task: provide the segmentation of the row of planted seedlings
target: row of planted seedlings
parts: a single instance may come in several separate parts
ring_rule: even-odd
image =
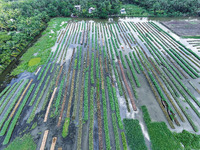
[[[171,78],[171,80],[174,82],[171,82],[177,86],[175,87],[179,89],[179,93],[180,92],[184,95],[182,96],[188,100],[185,100],[189,102],[188,103],[196,113],[198,116],[199,114],[193,105],[189,100],[187,97],[178,85],[179,84],[175,84],[177,83]],[[177,103],[188,120],[192,126],[195,131],[197,131],[197,129],[194,124],[193,122],[184,110],[181,106],[181,104],[176,100]],[[179,83],[180,81],[181,83],[180,79],[177,79],[179,78],[171,71],[170,73],[172,73],[176,80],[179,80]],[[167,75],[169,75],[170,76],[169,72]],[[166,68],[165,71],[167,72]],[[158,66],[157,68],[159,69]],[[171,85],[170,87],[172,87]],[[176,95],[178,95],[177,93]],[[175,89],[174,90],[175,92]]]
[[[199,103],[195,97],[187,88],[176,75],[170,68],[169,70],[169,68],[162,59],[160,59],[164,65],[168,70],[169,72],[170,70],[170,72],[179,83],[184,89],[188,94],[189,96],[190,94],[190,96],[195,102],[199,107]],[[168,61],[166,60],[165,60],[166,62]],[[154,50],[156,49],[151,49]],[[162,58],[164,58],[163,56]]]
[[[5,113],[4,113],[0,123],[0,130],[1,128],[0,136],[1,136],[5,135],[6,131],[7,131],[7,135],[5,139],[4,140],[3,145],[7,144],[9,141],[11,136],[14,128],[16,124],[12,123],[11,123],[10,127],[8,131],[7,130],[9,125],[19,105],[30,84],[28,84],[29,80],[29,79],[24,80],[26,81],[22,80],[19,83],[20,86],[16,87],[18,88],[18,90],[15,96],[10,104],[9,103],[8,109],[6,109]],[[12,122],[15,122],[18,117],[14,117],[13,121]],[[13,129],[11,129],[12,127]],[[31,81],[32,83],[32,80]]]
[[[107,53],[109,62],[110,62],[109,58],[112,58],[113,62],[114,71],[115,75],[116,76],[118,80],[117,79],[118,83],[119,91],[121,94],[122,97],[122,90],[126,101],[126,104],[128,112],[130,112],[130,109],[128,99],[125,88],[124,88],[121,77],[120,76],[119,71],[116,67],[115,63],[114,62],[114,53],[113,53],[111,45],[109,43],[110,46],[108,49],[108,46],[106,36],[105,37],[105,41],[107,49]],[[111,56],[113,57],[110,57],[109,50],[110,47],[110,50]],[[105,36],[105,32],[104,30],[104,34]]]
[[[106,101],[106,94],[105,96],[106,90],[104,84],[106,83],[108,91],[108,96],[111,112],[116,111],[116,116],[115,115],[114,113],[111,114],[112,120],[112,125],[113,125],[115,141],[116,149],[120,149],[120,143],[119,145],[120,138],[116,122],[116,117],[117,115],[117,121],[120,129],[123,129],[123,124],[122,124],[120,115],[118,101],[116,93],[115,87],[112,82],[112,87],[111,84],[109,77],[106,77],[106,75],[103,70],[101,63],[101,57],[100,59],[101,80],[102,84],[102,92],[103,110],[104,110],[103,113],[105,120],[107,120],[106,107],[107,106],[109,106],[107,101],[107,104]],[[109,149],[110,147],[109,132],[107,131],[108,129],[108,127],[106,127],[105,131],[106,141],[106,148]],[[111,77],[111,80],[113,80],[112,77],[112,71],[111,64],[109,56],[110,56],[107,48],[108,60],[108,65],[109,71],[106,73],[109,73]],[[105,122],[104,123],[104,127],[107,126],[108,123],[107,121]],[[107,82],[104,82],[104,78],[103,74],[105,74],[105,78]],[[126,139],[124,140],[124,137],[124,136],[123,137],[123,141],[127,142],[126,141]],[[103,55],[102,55],[103,57],[107,55]],[[123,132],[122,135],[123,135],[125,134]],[[126,148],[126,144],[124,144],[125,146]]]
[[[164,39],[165,39],[170,43],[171,43],[176,50],[177,50],[183,55],[197,66],[200,67],[199,64],[199,56],[194,52],[190,49],[187,48],[181,43],[175,39],[169,34],[165,32],[165,31],[161,29],[161,32],[160,33]],[[151,24],[150,22],[149,24]],[[153,28],[155,28],[154,26]]]
[[[72,101],[74,94],[75,77],[76,70],[78,66],[77,65],[77,56],[74,60],[74,65],[71,82],[70,94],[67,105],[67,112],[64,123],[63,127],[62,136],[65,137],[67,136],[69,131],[68,130],[71,120],[70,111],[71,113],[72,104],[71,106],[72,102]],[[67,82],[65,92],[66,95],[65,96],[63,99],[62,108],[61,108],[59,120],[57,125],[59,126],[60,125],[63,114],[64,108],[66,101],[67,92],[69,85],[70,73],[72,65],[74,52],[73,53],[71,57],[71,60],[68,72],[67,78]],[[78,56],[78,53],[75,54]]]
[[[181,57],[180,53],[177,53],[174,48],[170,45],[170,48],[166,49],[168,48],[162,44],[163,42],[164,44],[164,40],[162,38],[158,37],[157,36],[162,43],[159,42],[154,36],[151,35],[153,34],[149,34],[151,37],[155,39],[168,54],[182,67],[191,77],[195,78],[192,74],[191,76],[190,70],[197,78],[199,76],[197,72],[199,72],[191,63],[182,56]],[[190,71],[188,71],[189,68]],[[185,68],[187,67],[188,69]]]
[[[182,43],[178,41],[168,33],[160,28],[158,25],[153,22],[150,22],[151,25],[159,31],[161,31],[159,32],[163,34],[161,35],[163,35],[169,39],[171,40],[169,41],[173,41],[176,45],[180,46],[178,47],[181,48],[185,53],[186,51],[190,53],[188,54],[193,54],[190,56],[194,55],[192,56],[196,57],[197,60],[200,60],[200,57],[197,55],[199,54],[197,54],[190,49],[188,48],[186,48],[186,46],[182,44]]]
[[[143,51],[139,51],[140,55],[141,55],[143,60],[146,60],[147,63],[151,62],[149,63],[152,63],[148,65],[152,65],[150,68],[151,71],[156,78],[156,79],[158,82],[160,86],[170,102],[177,113],[182,121],[185,122],[184,118],[183,117],[173,101],[169,95],[161,81],[158,76],[155,72],[154,69],[156,70],[156,68],[154,64],[149,58],[150,57],[146,56],[148,58],[146,59],[143,53],[141,52]],[[161,95],[162,100],[166,100],[163,96],[162,92],[160,95]],[[177,122],[177,120],[174,121]],[[180,124],[178,123],[177,123],[178,125]],[[144,50],[143,52],[145,53]]]
[[[148,75],[147,75],[145,71],[144,70],[142,71],[150,86],[152,91],[153,91],[155,97],[165,116],[168,122],[171,127],[171,128],[175,128],[171,119],[161,100],[161,98],[157,90],[160,88],[159,87],[158,85],[156,89],[155,85],[152,80],[153,78],[152,79],[148,76],[149,75],[151,74],[148,70]],[[145,68],[147,71],[148,69],[146,65],[145,62],[144,63],[141,57],[137,51],[136,51],[139,58],[141,62]],[[160,91],[160,95],[162,91],[160,90],[159,90]],[[155,83],[156,83],[156,82],[154,79]],[[148,66],[148,63],[147,64]]]
[[[120,133],[118,131],[117,125],[118,124],[119,129],[123,129],[123,126],[120,115],[119,106],[117,96],[116,89],[114,83],[112,72],[112,67],[114,72],[116,75],[116,68],[114,60],[113,61],[112,60],[113,64],[111,67],[111,62],[109,52],[107,48],[108,57],[108,61],[109,67],[108,67],[110,71],[109,72],[111,79],[111,83],[109,78],[107,75],[107,81],[108,95],[111,109],[112,113],[112,123],[115,137],[116,149],[120,149],[120,143],[119,145],[120,137]],[[121,132],[121,138],[123,145],[123,149],[127,149],[127,145],[125,136],[124,132]],[[117,117],[117,124],[116,122],[116,116]],[[118,78],[118,74],[117,76],[114,78]],[[112,112],[115,111],[115,114]],[[116,54],[117,56],[117,53]]]

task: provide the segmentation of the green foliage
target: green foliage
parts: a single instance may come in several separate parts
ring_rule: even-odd
[[[138,88],[139,87],[141,86],[137,76],[133,68],[133,66],[132,66],[130,61],[127,55],[125,55],[126,60],[128,64],[132,74]]]
[[[41,99],[42,99],[43,95],[44,95],[44,91],[46,90],[50,77],[49,75],[45,82],[45,84],[36,102],[34,106],[30,116],[29,117],[27,121],[27,123],[29,123],[34,119],[36,110],[37,110],[39,104]]]
[[[194,149],[195,150],[200,149],[200,141],[199,143],[200,139],[200,135],[193,134],[185,130],[184,130],[180,133],[176,133],[174,132],[173,134],[177,140],[183,144],[185,149],[188,150]]]
[[[131,59],[136,71],[137,71],[138,74],[140,74],[140,71],[134,59],[133,58],[132,54],[131,53],[130,51],[129,55],[130,59]]]
[[[36,143],[34,142],[33,137],[29,134],[27,134],[22,137],[23,138],[18,137],[13,140],[13,142],[8,145],[6,149],[5,147],[5,150],[12,150],[16,149],[21,150],[35,150],[37,147]]]
[[[9,107],[4,114],[3,118],[1,119],[0,126],[0,130],[2,126],[5,121],[12,110],[16,103],[18,99],[23,91],[25,87],[28,82],[28,79],[24,81],[16,96],[14,98],[9,106]],[[4,126],[6,126],[10,123],[6,123],[8,124]],[[10,122],[9,120],[8,122]]]
[[[150,15],[147,10],[137,5],[129,4],[124,4],[126,5],[122,5],[121,8],[125,8],[126,14],[125,16],[132,16],[143,17],[150,16]]]
[[[63,75],[63,78],[60,84],[59,90],[56,100],[55,107],[54,116],[58,115],[59,108],[61,99],[62,97],[65,80],[65,77],[67,76]]]
[[[144,138],[141,127],[140,126],[139,122],[138,120],[130,119],[124,119],[123,121],[124,123],[126,136],[127,138],[128,144],[130,147],[130,149],[135,150],[147,150],[147,149]]]
[[[120,57],[124,68],[127,69],[127,67],[123,57],[122,51],[120,51]]]
[[[91,79],[91,83],[94,84],[94,70],[95,72],[94,67],[94,53],[92,53],[91,66],[90,75]]]
[[[10,87],[10,85],[6,87],[0,94],[0,98],[5,94],[3,93],[7,93],[6,92]]]
[[[129,72],[127,70],[127,75],[129,80],[131,84],[131,86],[133,90],[135,98],[138,99],[138,95],[136,89],[136,88],[133,81]]]
[[[33,89],[35,85],[36,84],[32,84],[25,97],[18,110],[17,111],[17,112],[12,122],[5,138],[3,143],[4,145],[8,143],[12,135],[12,133],[14,129],[14,126],[15,128],[17,122],[24,107]],[[37,123],[33,125],[31,129],[35,128],[37,125]],[[6,130],[5,128],[4,135]],[[0,132],[3,132],[3,128],[2,131]]]
[[[0,106],[1,106],[0,110],[0,114],[2,114],[2,113],[10,100],[17,90],[20,85],[23,81],[22,79],[19,83],[16,83],[18,84],[14,87],[13,85],[14,88],[13,89],[9,94],[9,95],[5,101],[5,99],[7,95],[7,94],[4,96],[0,102]]]
[[[150,138],[152,146],[152,150],[176,150],[181,150],[183,149],[181,145],[168,128],[166,124],[163,122],[151,122],[151,119],[147,110],[146,106],[142,106],[141,108],[143,112],[143,117],[145,122],[147,126],[148,131]]]
[[[34,72],[38,67],[38,66],[42,65],[46,63],[50,55],[51,51],[51,47],[55,44],[57,36],[57,31],[61,29],[64,25],[60,26],[61,22],[70,20],[67,18],[53,18],[55,19],[51,19],[51,21],[47,24],[49,24],[48,28],[42,33],[43,35],[32,47],[27,50],[25,54],[20,58],[21,62],[17,67],[17,68],[13,70],[12,75],[17,75],[25,71],[25,70],[29,72]],[[41,57],[41,62],[36,65],[32,66],[28,66],[29,61],[33,58]],[[51,29],[53,32],[55,33],[51,33]]]
[[[116,118],[114,113],[112,113],[112,121],[114,133],[115,141],[115,145],[117,150],[120,150],[119,135],[119,134],[116,122]]]
[[[30,67],[38,64],[39,62],[40,64],[41,58],[39,57],[35,58],[33,58],[29,61],[28,66]]]
[[[121,132],[121,135],[123,147],[124,150],[128,150],[127,145],[125,134],[124,132]]]
[[[65,138],[68,134],[68,130],[70,122],[70,118],[66,118],[63,126],[62,137]]]
[[[107,86],[109,99],[111,110],[114,111],[115,109],[113,97],[111,85],[109,77],[107,77]]]
[[[85,82],[84,86],[85,84],[84,89],[84,120],[87,121],[88,119],[88,84],[89,80],[88,82],[89,72],[87,71],[85,75]]]
[[[117,117],[118,125],[120,129],[123,129],[123,125],[121,119],[119,107],[118,100],[116,93],[116,90],[114,86],[112,88],[114,101],[115,109],[116,113],[115,111]]]

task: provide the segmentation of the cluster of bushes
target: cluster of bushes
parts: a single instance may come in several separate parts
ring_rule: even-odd
[[[139,122],[138,120],[130,119],[124,119],[123,122],[124,122],[126,137],[127,137],[128,145],[129,145],[131,149],[143,150],[147,150],[147,149],[144,138],[141,127],[140,126]]]
[[[143,113],[143,118],[146,124],[148,132],[150,137],[151,143],[152,144],[151,147],[153,150],[158,150],[156,149],[163,150],[171,150],[173,149],[180,150],[178,149],[182,150],[183,148],[180,143],[176,139],[168,128],[166,124],[163,122],[151,122],[151,119],[147,109],[146,106],[142,106],[141,108]]]

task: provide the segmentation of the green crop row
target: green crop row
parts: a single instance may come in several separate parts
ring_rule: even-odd
[[[119,54],[115,45],[115,43],[112,37],[111,38],[112,43],[116,56],[119,56]]]
[[[141,71],[145,70],[144,69],[141,63],[137,57],[135,52],[133,51],[132,53]]]
[[[7,133],[5,138],[3,142],[3,145],[9,144],[8,143],[12,135],[14,129],[18,120],[23,109],[32,91],[35,85],[36,84],[32,84],[25,97],[18,110],[13,120],[14,121],[12,121]]]
[[[0,125],[0,129],[1,129],[3,124],[8,117],[8,116],[15,105],[17,101],[24,89],[29,80],[27,78],[22,84],[22,85],[16,96],[14,98],[12,102],[9,106],[9,107],[4,114],[3,118],[1,120]]]
[[[190,65],[190,63],[189,62],[185,62],[183,58],[181,57],[179,57],[181,56],[176,53],[171,49],[170,50],[174,55],[175,56],[189,69],[196,77],[199,77],[198,73],[195,72]],[[190,71],[187,71],[183,68],[187,73]],[[179,64],[178,61],[177,63]],[[168,50],[168,52],[169,52],[169,51]],[[177,59],[176,60],[177,62]],[[182,67],[182,66],[181,65],[181,67]],[[198,71],[198,70],[197,69],[197,71]],[[189,75],[190,75],[190,74],[189,73]]]
[[[13,90],[10,93],[6,100],[4,101],[4,99],[2,99],[0,106],[2,107],[0,108],[0,116],[2,113],[3,112],[9,101],[9,102],[13,95],[14,95],[21,83],[24,81],[22,80],[15,87],[13,86],[14,87]],[[2,105],[2,103],[4,104]],[[16,83],[17,83],[17,82]],[[3,97],[4,98],[4,97]],[[6,97],[5,98],[6,98]],[[4,102],[4,103],[3,103]],[[2,106],[1,105],[2,105]]]
[[[106,144],[106,149],[111,150],[110,141],[109,131],[108,124],[107,111],[107,107],[105,94],[105,90],[103,88],[102,90],[102,94],[103,108],[103,116],[104,126],[105,136],[106,140],[105,138]]]
[[[111,44],[110,39],[108,39],[110,50],[110,51],[113,61],[115,58],[112,48]]]
[[[114,60],[113,61],[113,67],[116,81],[117,81],[118,88],[120,96],[122,96],[123,95],[122,86],[119,80],[119,78],[118,74],[116,70],[116,66]]]
[[[126,139],[125,134],[124,132],[121,132],[121,135],[123,147],[124,150],[128,150],[127,143]]]
[[[107,77],[107,86],[109,99],[111,110],[114,111],[115,109],[113,97],[111,85],[109,77]]]
[[[116,90],[114,86],[112,87],[114,102],[115,108],[116,118],[117,116],[118,125],[120,129],[123,129],[123,125],[121,119],[119,107],[118,99],[116,94]]]
[[[126,60],[128,64],[132,74],[136,83],[137,87],[140,87],[141,86],[137,76],[133,68],[133,66],[132,66],[130,61],[127,55],[125,55]]]
[[[55,58],[56,55],[60,46],[59,44],[58,44],[56,49],[54,53],[52,58],[51,59],[51,60]]]
[[[140,74],[140,71],[137,65],[137,64],[133,58],[132,54],[131,53],[130,51],[129,54],[130,59],[131,59],[136,71],[137,71],[138,74]]]
[[[184,91],[181,90],[181,88],[176,82],[170,75],[164,67],[163,69],[166,74],[170,79],[175,86],[181,94],[185,99],[190,106],[192,108],[199,118],[200,118],[200,113],[199,112],[194,106],[186,95]],[[197,102],[198,104],[198,101]]]
[[[1,95],[5,95],[4,94],[10,87],[10,85],[6,87],[0,94],[0,98],[3,96]]]
[[[116,118],[114,113],[112,113],[112,122],[114,133],[115,140],[115,144],[116,150],[120,150],[121,149],[120,146],[119,140],[120,142],[118,128],[116,122]]]
[[[88,70],[85,75],[84,91],[84,120],[87,121],[88,119],[88,87],[89,79],[88,81],[89,74]]]
[[[36,110],[39,104],[45,90],[47,86],[48,82],[50,78],[50,76],[48,76],[47,81],[46,79],[45,84],[40,94],[40,95],[37,100],[34,106],[30,116],[29,117],[27,121],[27,123],[29,123],[34,119]]]
[[[64,87],[65,79],[65,77],[67,76],[63,75],[63,78],[60,84],[59,91],[56,99],[55,108],[54,114],[55,116],[58,115],[58,111],[60,104],[61,99],[63,92],[62,92]]]
[[[126,70],[127,68],[127,67],[123,57],[122,51],[120,51],[120,57],[123,65]]]
[[[168,111],[169,109],[172,113],[173,111],[167,101],[167,100],[164,95],[159,85],[156,81],[151,73],[151,72],[148,71],[148,74],[150,78],[155,86],[162,100],[166,102],[167,103]],[[173,118],[173,116],[171,115],[172,120]]]
[[[44,110],[47,103],[49,99],[50,94],[52,93],[52,89],[55,84],[56,78],[59,72],[58,73],[59,66],[57,66],[55,73],[52,80],[51,80],[48,92],[47,93],[47,94],[43,103],[42,110]]]
[[[95,96],[94,93],[95,90],[94,87],[91,87],[90,100],[90,118],[89,133],[89,150],[93,150],[94,149],[93,140],[94,139],[93,136],[94,122],[94,102],[93,101]]]
[[[1,106],[8,95],[9,93],[10,95],[10,93],[15,86],[16,86],[17,82],[16,82],[10,87],[12,88],[8,88],[10,89],[5,93],[0,101],[0,108]]]
[[[147,150],[147,149],[144,138],[141,127],[140,126],[140,125],[138,120],[130,119],[124,119],[123,121],[124,123],[126,136],[127,138],[128,144],[130,147],[130,149],[143,150]]]
[[[32,98],[29,104],[29,106],[32,106],[38,93],[39,93],[40,88],[44,80],[49,69],[51,64],[49,62],[47,69],[46,69],[44,74],[36,89]]]
[[[131,86],[133,90],[135,98],[138,99],[138,95],[136,89],[136,88],[133,81],[129,72],[127,70],[127,75],[129,80],[131,84]]]
[[[12,118],[13,117],[9,117],[9,118],[5,123],[0,133],[0,136],[3,136],[6,132]],[[26,102],[29,97],[31,93],[33,88],[34,88],[35,84],[32,84],[31,87],[28,92],[25,98],[24,99],[24,100],[21,105],[18,111],[21,109],[21,112],[25,104],[24,103],[25,100]],[[14,119],[18,119],[19,115],[17,118],[15,117]],[[17,113],[16,114],[17,116]]]
[[[91,65],[90,74],[91,79],[91,83],[94,84],[94,53],[92,53]]]

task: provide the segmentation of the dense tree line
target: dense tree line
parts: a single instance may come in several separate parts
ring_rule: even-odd
[[[4,70],[9,63],[30,43],[31,39],[32,40],[45,28],[47,23],[51,17],[55,17],[59,16],[68,17],[73,13],[74,16],[85,17],[93,17],[106,18],[110,15],[117,14],[120,8],[118,0],[94,0],[96,1],[90,0],[36,0],[20,1],[0,0],[0,74]],[[90,7],[96,8],[94,12],[90,14],[87,12]],[[74,8],[74,5],[81,5],[81,12]]]
[[[122,0],[123,3],[130,3],[138,5],[145,8],[146,9],[154,14],[154,15],[159,16],[188,16],[190,15],[195,16],[199,15],[200,17],[200,0]]]

